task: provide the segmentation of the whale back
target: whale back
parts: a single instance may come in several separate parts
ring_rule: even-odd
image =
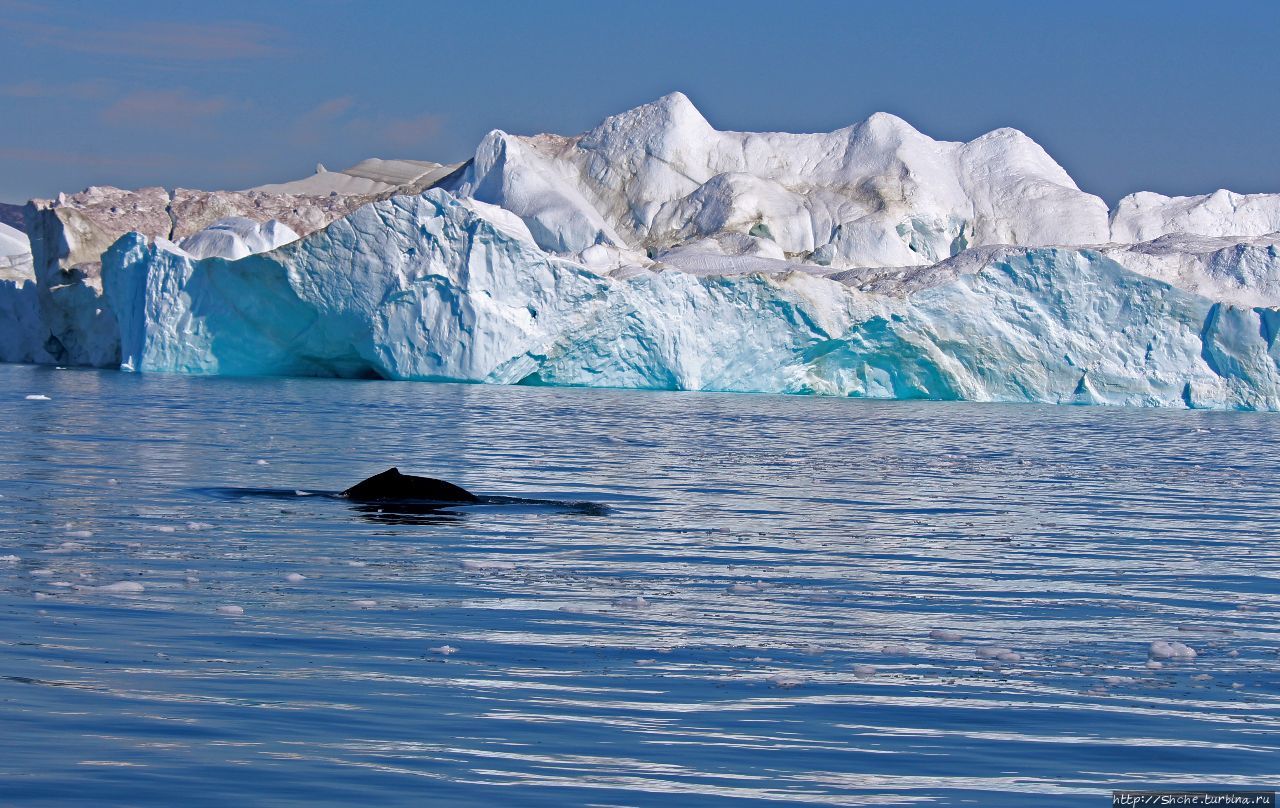
[[[395,466],[385,471],[362,481],[342,492],[343,496],[353,500],[369,502],[392,501],[421,502],[472,503],[480,501],[476,496],[462,488],[446,481],[432,478],[402,474]]]

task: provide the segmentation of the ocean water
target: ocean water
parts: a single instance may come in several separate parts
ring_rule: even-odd
[[[0,805],[203,805],[696,805],[763,804],[1054,806],[1108,805],[1111,788],[1280,787],[1280,415],[282,379],[229,380],[0,365]],[[389,466],[451,480],[479,493],[576,504],[495,504],[419,515],[372,512],[307,492],[339,490]],[[1184,643],[1197,656],[1148,666],[1152,642]]]

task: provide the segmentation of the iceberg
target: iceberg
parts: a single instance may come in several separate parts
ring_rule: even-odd
[[[395,379],[918,398],[1280,410],[1280,195],[1129,196],[1115,210],[1082,189],[1033,139],[1005,128],[963,143],[932,140],[895,116],[880,114],[835,132],[814,134],[724,132],[714,129],[684,95],[675,92],[573,137],[490,132],[463,164],[371,159],[345,170],[239,192],[94,189],[27,208],[34,281],[0,297],[0,312],[38,336],[4,354],[154,372],[243,375],[317,375]]]
[[[663,389],[778,392],[878,397],[1280,409],[1280,311],[1220,303],[1126,269],[1097,250],[1044,247],[975,247],[937,265],[821,275],[798,271],[705,276],[657,267],[602,274],[515,237],[442,188],[374,203],[285,247],[234,261],[196,258],[163,242],[134,234],[124,237],[103,256],[106,297],[119,317],[123,365],[137,370],[240,375],[310,375]]]

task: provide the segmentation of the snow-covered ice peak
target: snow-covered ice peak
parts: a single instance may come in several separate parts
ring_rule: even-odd
[[[808,134],[716,131],[685,95],[674,93],[610,118],[577,138],[519,137],[495,130],[484,139],[472,164],[448,185],[462,197],[473,197],[518,214],[542,249],[581,260],[583,252],[600,244],[619,250],[665,251],[702,239],[737,235],[768,239],[790,261],[837,267],[927,265],[979,244],[1097,244],[1109,241],[1108,210],[1100,198],[1080,191],[1065,171],[1032,139],[1013,129],[1000,129],[967,143],[935,141],[892,114],[878,113],[860,123],[830,133]]]
[[[179,244],[183,251],[198,259],[217,257],[233,260],[274,249],[297,239],[299,235],[286,225],[274,219],[262,223],[243,217],[229,217],[219,220],[197,233],[182,240]]]
[[[1254,237],[1280,232],[1280,194],[1259,194],[1243,195],[1222,189],[1205,195],[1171,197],[1151,192],[1139,192],[1122,198],[1112,216],[1112,240],[1123,243],[1149,241],[1171,233],[1177,233],[1215,237]]]

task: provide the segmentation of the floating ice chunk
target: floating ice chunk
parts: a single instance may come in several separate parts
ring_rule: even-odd
[[[616,607],[623,608],[640,609],[649,606],[651,603],[642,596],[637,596],[633,597],[622,597],[613,599],[612,604]]]
[[[727,588],[728,592],[734,594],[752,594],[764,591],[770,588],[770,584],[761,581],[757,581],[753,583],[748,582],[744,583],[734,583]]]
[[[109,478],[105,483],[110,486],[115,486],[119,484],[117,478]]]
[[[268,465],[269,463],[267,460],[263,459],[259,459],[255,460],[255,465]]]
[[[93,532],[89,530],[74,530],[68,532],[67,535],[76,538],[90,538],[93,536]]]
[[[200,582],[200,578],[192,575],[188,575],[184,579],[186,583],[196,583]]]
[[[451,655],[457,652],[457,648],[447,644],[427,649],[431,652],[442,655]]]
[[[1242,689],[1244,686],[1244,684],[1239,682],[1234,682],[1230,685],[1232,689]]]
[[[574,605],[567,605],[559,608],[559,611],[574,614],[581,614],[586,613],[586,609],[580,606]]]
[[[951,641],[958,641],[963,639],[964,635],[957,631],[945,629],[936,629],[930,632],[929,637],[934,640]]]
[[[124,581],[97,587],[95,591],[110,593],[141,593],[145,588],[143,584],[137,582],[127,581]]]
[[[0,557],[0,563],[17,563],[21,561],[20,557],[16,555],[4,555]]]
[[[175,533],[177,529],[173,526],[167,525],[156,525],[152,527],[154,531],[165,533]]]
[[[1012,653],[1011,649],[994,646],[984,646],[976,649],[975,654],[978,659],[995,659],[1004,654]]]
[[[378,601],[373,599],[357,599],[351,601],[352,605],[361,608],[372,608],[378,606]]]
[[[999,654],[995,657],[997,661],[1007,663],[1015,663],[1020,662],[1022,658],[1020,654],[1010,651]]]
[[[292,571],[284,576],[285,581],[292,583],[297,583],[306,580],[306,576]]]
[[[312,496],[314,493],[303,490],[297,489],[294,492],[296,496],[303,497]]]
[[[1197,655],[1196,651],[1183,643],[1178,642],[1156,641],[1150,644],[1149,653],[1150,658],[1160,660],[1168,659],[1179,660],[1186,660],[1195,659]]]
[[[908,646],[902,645],[885,645],[880,650],[881,654],[898,656],[909,655],[911,652]]]
[[[1203,674],[1198,674],[1191,677],[1192,681],[1210,681],[1213,677],[1212,675],[1205,673],[1201,673]]]
[[[189,530],[196,531],[200,531],[210,529],[214,527],[212,523],[193,521],[186,522],[186,526]]]
[[[48,577],[54,574],[54,570],[48,569],[38,569],[32,570],[29,574],[36,577]]]
[[[220,614],[236,616],[245,614],[244,608],[238,605],[223,605],[216,608],[216,612]]]
[[[1240,656],[1240,651],[1233,649],[1227,652],[1227,656],[1232,658],[1236,658]]]
[[[1146,662],[1145,667],[1149,669],[1156,670],[1160,669],[1164,666],[1161,662],[1154,660],[1150,660]]]
[[[493,560],[465,560],[461,562],[461,567],[464,571],[475,572],[503,571],[516,570],[516,565],[512,562]]]
[[[41,394],[34,394],[25,396],[25,399],[31,401],[48,401],[52,399],[45,395]]]
[[[1107,686],[1117,686],[1130,684],[1134,681],[1131,677],[1117,676],[1106,676],[1101,679]]]
[[[33,596],[35,600],[44,600],[53,596],[49,594],[41,592],[35,592]]]
[[[805,683],[805,679],[797,674],[787,673],[777,673],[767,678],[766,681],[775,687],[782,688],[792,688],[800,686]]]
[[[1256,605],[1248,604],[1237,604],[1235,608],[1239,611],[1244,612],[1254,612],[1258,611],[1258,607]]]
[[[367,563],[363,561],[359,560],[348,560],[344,562],[347,566],[355,568],[359,568],[366,567]]]
[[[62,581],[55,581],[50,583],[50,586],[64,588],[68,588],[74,585],[70,582]]]
[[[862,678],[871,677],[877,673],[877,669],[873,665],[860,664],[853,667],[853,672],[855,676]]]

